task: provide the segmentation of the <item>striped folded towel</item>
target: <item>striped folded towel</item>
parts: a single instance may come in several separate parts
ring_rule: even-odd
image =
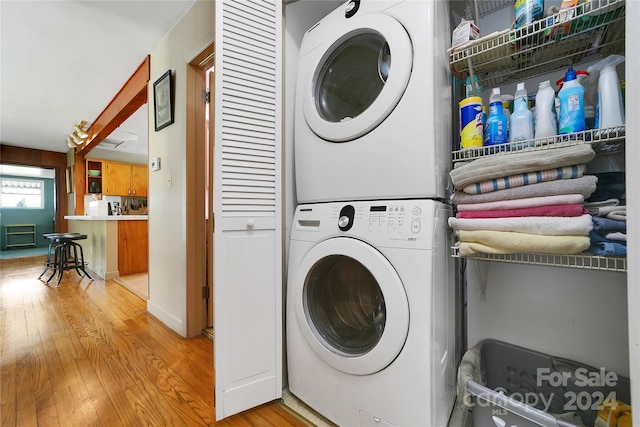
[[[533,197],[568,194],[582,194],[586,200],[596,189],[598,178],[593,175],[585,175],[575,179],[561,180],[557,180],[532,184],[524,186],[505,189],[487,193],[475,194],[468,194],[461,191],[456,191],[451,195],[451,200],[455,205],[477,203],[483,203],[504,200],[510,200]]]
[[[563,179],[575,179],[583,176],[586,166],[585,164],[579,164],[565,167],[525,173],[487,180],[471,184],[463,188],[464,192],[470,194],[477,194],[490,192],[542,182]]]

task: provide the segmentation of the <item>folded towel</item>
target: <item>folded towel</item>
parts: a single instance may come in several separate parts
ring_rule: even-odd
[[[589,237],[568,235],[556,236],[538,235],[523,233],[482,230],[468,231],[459,229],[456,233],[459,239],[458,245],[460,255],[465,256],[480,252],[497,254],[522,253],[577,254],[589,248],[590,242]]]
[[[548,150],[543,153],[539,151],[529,151],[512,153],[501,155],[482,157],[472,161],[455,167],[450,173],[455,188],[459,189],[473,183],[511,175],[557,168],[567,166],[587,163],[595,157],[595,153],[589,144],[581,144],[572,146]]]
[[[568,205],[555,205],[516,209],[506,209],[479,211],[464,211],[457,214],[457,218],[500,218],[515,217],[538,216],[561,217],[575,217],[580,216],[588,212],[582,204],[572,204]]]
[[[503,200],[509,200],[532,197],[536,197],[567,194],[581,194],[586,199],[596,190],[597,178],[593,175],[586,175],[573,179],[568,179],[548,181],[537,183],[485,193],[475,194],[470,194],[460,191],[455,191],[451,197],[451,201],[456,204],[461,204],[482,203]]]
[[[449,226],[455,230],[485,230],[518,232],[522,233],[546,235],[588,235],[593,228],[591,216],[587,214],[577,217],[522,217],[500,218],[478,218],[470,219],[449,217]]]
[[[584,164],[570,166],[513,175],[473,183],[462,188],[462,191],[469,194],[475,194],[486,193],[516,187],[524,186],[536,183],[563,179],[567,180],[579,178],[583,175],[586,168]]]
[[[554,205],[577,204],[583,204],[584,200],[584,196],[577,194],[569,194],[567,195],[560,195],[528,198],[481,203],[467,204],[459,204],[457,207],[458,211],[473,211],[509,209],[516,209]]]
[[[610,214],[615,217],[622,217],[626,218],[626,206],[610,206],[592,207],[584,205],[589,211],[593,216],[609,217]]]
[[[592,254],[599,256],[612,257],[626,257],[627,253],[627,248],[624,242],[609,240],[599,235],[595,230],[589,233],[590,241],[590,245],[587,251]]]
[[[620,204],[620,200],[616,198],[612,198],[610,199],[599,201],[585,201],[585,207],[590,208],[588,209],[595,208],[605,207],[612,206],[619,206]]]
[[[605,239],[610,240],[624,242],[628,241],[627,240],[627,236],[625,233],[619,232],[606,232],[605,236],[604,234]],[[602,231],[598,234],[602,235]]]
[[[624,209],[614,210],[608,213],[607,213],[606,217],[609,219],[621,221],[626,221],[626,208]]]
[[[593,230],[600,231],[617,231],[626,232],[626,221],[621,221],[607,218],[599,217],[592,217],[593,226]]]

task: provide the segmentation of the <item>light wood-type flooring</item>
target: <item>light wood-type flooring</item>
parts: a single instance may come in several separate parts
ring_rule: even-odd
[[[146,312],[146,302],[115,282],[80,278],[74,271],[66,272],[58,288],[53,288],[36,279],[42,270],[43,257],[0,260],[0,425],[6,426],[173,426],[305,426],[310,425],[277,401],[215,423],[213,352],[213,342],[204,336],[183,339]]]

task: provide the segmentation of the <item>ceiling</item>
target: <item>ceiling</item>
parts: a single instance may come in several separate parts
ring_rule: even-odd
[[[0,143],[9,145],[60,152],[68,152],[66,139],[77,122],[84,120],[91,125],[145,59],[193,4],[194,0],[130,0],[126,1],[60,0],[27,1],[21,0],[0,0]],[[130,153],[147,154],[148,128],[146,104],[136,112],[108,137],[100,147]]]

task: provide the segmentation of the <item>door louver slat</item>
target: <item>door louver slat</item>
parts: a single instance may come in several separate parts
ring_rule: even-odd
[[[221,90],[223,94],[222,112],[222,132],[223,142],[218,146],[222,153],[222,199],[223,205],[222,216],[235,215],[241,212],[250,212],[252,208],[259,212],[274,212],[276,195],[276,180],[268,177],[275,174],[276,167],[275,144],[276,129],[275,80],[275,60],[274,5],[269,2],[238,1],[225,3],[224,7],[225,19],[223,34],[225,38],[224,65]]]

